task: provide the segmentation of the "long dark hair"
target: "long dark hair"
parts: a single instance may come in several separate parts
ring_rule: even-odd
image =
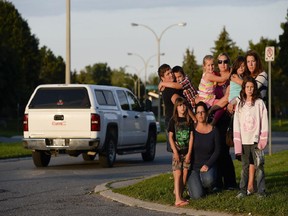
[[[258,53],[254,50],[250,50],[246,53],[245,58],[245,63],[247,71],[250,72],[251,76],[257,77],[262,71],[263,73],[263,68],[261,59]],[[256,63],[256,67],[254,73],[253,75],[252,72],[248,70],[247,63],[247,57],[249,56],[253,56],[255,59]]]
[[[247,96],[245,92],[245,88],[247,83],[249,82],[253,83],[254,87],[253,93],[252,96],[252,106],[254,106],[255,102],[258,98],[261,98],[261,96],[257,86],[256,80],[252,77],[249,76],[244,79],[242,84],[242,88],[240,92],[240,103],[241,107],[243,107],[247,98]]]
[[[189,115],[188,112],[188,104],[186,100],[182,97],[178,97],[175,101],[173,112],[173,116],[172,117],[176,125],[178,125],[179,124],[178,119],[178,114],[177,107],[183,104],[186,105],[186,110],[184,114],[184,115],[186,119],[186,124],[189,125],[192,121],[192,120]]]
[[[251,73],[248,73],[247,69],[247,65],[245,63],[245,57],[243,56],[238,56],[236,60],[234,62],[232,66],[231,73],[231,77],[234,73],[235,74],[237,75],[237,71],[240,67],[243,62],[245,66],[244,73],[242,74],[242,78],[243,78],[249,75]]]

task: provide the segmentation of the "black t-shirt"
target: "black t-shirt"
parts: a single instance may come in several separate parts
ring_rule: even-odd
[[[187,121],[186,118],[180,117],[178,117],[178,123],[177,125],[172,117],[171,120],[169,122],[168,132],[172,132],[173,134],[173,138],[176,142],[175,141],[177,150],[179,151],[181,150],[188,151],[190,136],[191,131],[194,131],[194,127],[193,122],[192,120],[188,125],[186,122]]]
[[[200,133],[195,130],[194,132],[194,136],[192,154],[192,160],[191,162],[193,171],[194,170],[200,170],[203,165],[207,165],[210,169],[213,165],[215,165],[220,153],[220,136],[219,132],[217,128],[213,128],[213,129],[210,133],[204,134]]]
[[[179,90],[171,88],[169,88],[165,87],[164,91],[162,93],[162,97],[164,102],[165,108],[165,122],[169,122],[173,114],[173,111],[174,105],[171,100],[171,99],[174,94],[178,94],[179,96],[183,97],[183,90]]]

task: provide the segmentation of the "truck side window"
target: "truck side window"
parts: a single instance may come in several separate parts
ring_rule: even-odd
[[[115,102],[112,92],[108,90],[95,90],[95,92],[96,98],[100,106],[101,105],[105,105],[116,106],[116,102]]]
[[[128,99],[129,103],[131,106],[133,111],[139,111],[141,110],[141,106],[140,106],[139,102],[136,97],[129,92],[127,92]]]
[[[121,108],[124,110],[130,110],[128,100],[124,91],[122,90],[117,90],[117,94]]]

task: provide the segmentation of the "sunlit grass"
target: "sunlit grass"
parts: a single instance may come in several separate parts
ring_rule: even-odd
[[[263,199],[258,199],[256,195],[249,196],[244,199],[238,200],[235,197],[239,191],[225,191],[218,193],[212,194],[202,199],[194,201],[191,201],[188,207],[196,209],[209,210],[230,213],[234,213],[258,215],[268,216],[273,215],[288,215],[288,204],[287,200],[288,194],[288,151],[281,151],[283,152],[276,153],[271,156],[266,156],[265,168],[266,176],[266,185],[268,193],[268,197]],[[161,204],[172,205],[174,204],[173,186],[173,177],[171,173],[166,173],[143,181],[127,187],[118,189],[114,189],[114,192],[122,193],[122,194],[148,201],[156,202]],[[234,161],[235,169],[237,176],[237,180],[239,183],[241,164],[239,161]]]
[[[31,150],[25,149],[24,148],[22,142],[17,142],[13,143],[0,143],[0,159],[13,158],[29,156],[31,156]]]

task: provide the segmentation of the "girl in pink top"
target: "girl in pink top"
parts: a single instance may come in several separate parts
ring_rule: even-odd
[[[198,89],[199,89],[198,94],[199,94],[195,101],[197,104],[200,100],[201,101],[205,102],[207,104],[208,108],[214,105],[218,100],[214,99],[216,98],[215,93],[215,88],[218,82],[220,82],[218,83],[224,82],[228,79],[230,74],[225,75],[221,76],[218,76],[214,74],[214,59],[212,55],[206,55],[203,59],[203,73]]]

